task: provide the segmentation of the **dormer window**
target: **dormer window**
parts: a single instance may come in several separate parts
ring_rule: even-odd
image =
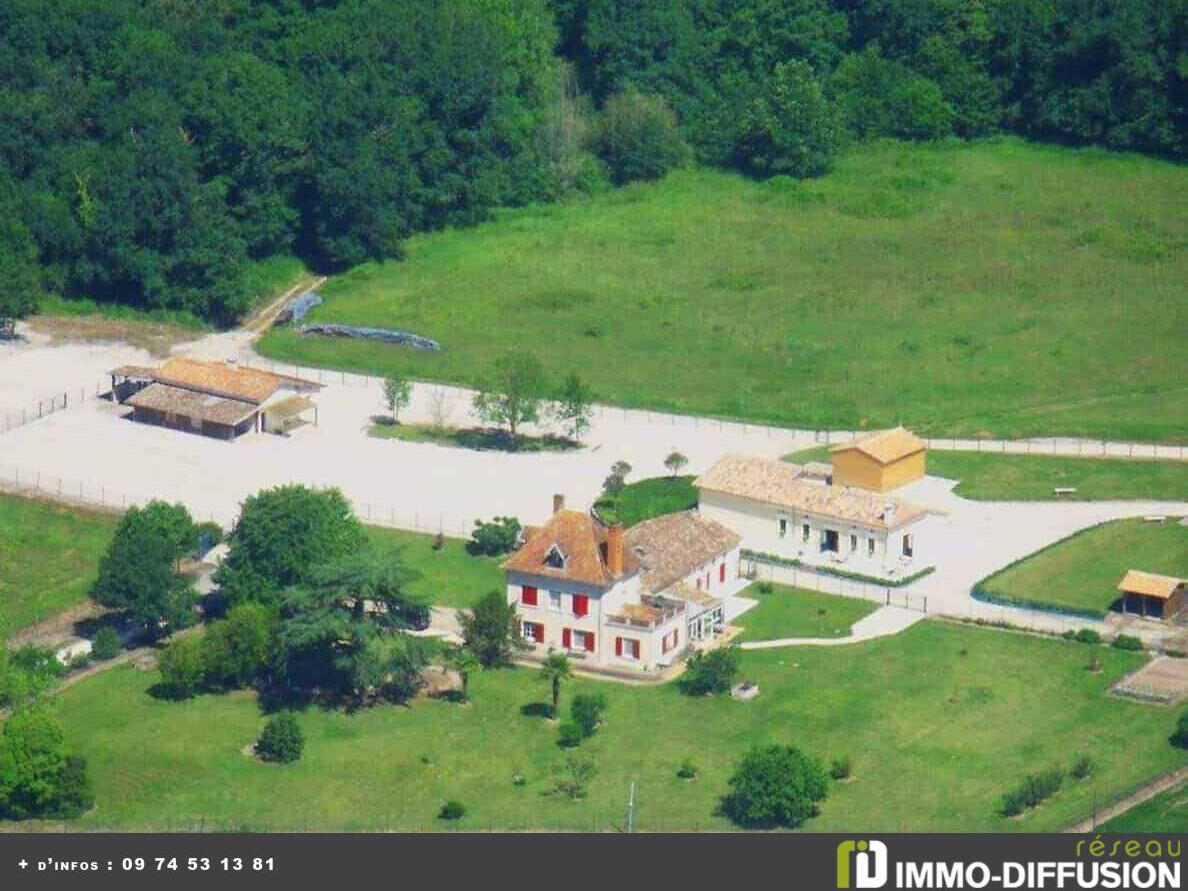
[[[547,566],[558,569],[564,569],[566,564],[566,558],[555,544],[549,550],[544,561]]]

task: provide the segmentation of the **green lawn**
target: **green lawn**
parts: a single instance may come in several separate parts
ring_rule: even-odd
[[[1005,137],[970,144],[914,145],[883,143],[855,148],[827,177],[801,182],[780,178],[764,182],[712,170],[681,170],[658,184],[635,185],[587,200],[500,212],[490,224],[411,238],[406,261],[362,265],[330,281],[310,319],[400,328],[438,339],[444,349],[433,353],[366,342],[270,331],[260,347],[271,358],[378,374],[396,370],[429,379],[475,384],[496,357],[534,342],[530,332],[547,332],[548,347],[536,351],[554,382],[577,370],[601,399],[618,404],[844,429],[908,424],[923,433],[1066,434],[1184,442],[1188,368],[1181,342],[1188,318],[1182,283],[1188,278],[1188,217],[1182,210],[1184,167],[1139,156],[1031,144]]]
[[[1053,545],[985,579],[980,586],[989,597],[1010,602],[1025,602],[1104,615],[1119,595],[1115,587],[1130,568],[1183,577],[1188,576],[1188,528],[1171,519],[1159,525],[1136,518],[1109,522],[1083,531]]]
[[[759,584],[752,584],[742,595],[757,599],[760,603],[742,615],[736,622],[745,629],[737,641],[769,640],[785,638],[833,638],[850,636],[850,627],[857,621],[877,609],[878,605],[872,602],[783,585],[773,584],[769,593],[763,593]]]
[[[656,516],[692,509],[698,505],[698,493],[692,484],[695,476],[669,476],[645,479],[626,485],[617,499],[601,498],[596,505],[599,515],[608,521],[616,518],[627,527]]]
[[[1101,825],[1099,829],[1106,832],[1127,833],[1164,833],[1181,834],[1188,833],[1188,786],[1181,786],[1176,789],[1169,790]]]
[[[464,449],[527,452],[554,451],[569,451],[580,448],[580,444],[566,438],[553,435],[531,436],[520,434],[513,440],[506,431],[483,428],[466,428],[440,427],[430,424],[411,424],[373,423],[368,430],[370,436],[382,439],[394,439],[410,442],[425,442]]]
[[[17,631],[77,604],[86,598],[95,579],[99,560],[106,549],[118,520],[117,516],[8,495],[0,495],[0,641]]]
[[[926,458],[927,474],[960,481],[953,491],[962,497],[974,500],[1002,501],[1087,500],[1188,500],[1188,462],[1009,454],[929,450]],[[787,455],[784,459],[792,462],[829,461],[828,447],[819,447]],[[1053,490],[1057,488],[1076,488],[1076,493],[1057,496]]]
[[[465,551],[465,540],[443,537],[443,547],[439,550],[433,550],[434,535],[369,526],[368,533],[375,542],[386,545],[397,545],[402,548],[407,565],[421,574],[421,578],[410,585],[412,592],[426,596],[434,605],[450,607],[470,607],[483,595],[493,589],[505,589],[504,573],[498,568],[503,558],[472,556]]]
[[[458,828],[605,828],[621,820],[629,782],[637,782],[637,825],[643,830],[728,828],[713,812],[739,754],[755,742],[792,742],[823,758],[851,755],[855,779],[833,787],[822,813],[807,828],[826,831],[968,830],[1039,831],[1057,828],[1089,813],[1093,788],[1100,797],[1129,790],[1183,762],[1185,755],[1166,742],[1176,717],[1171,711],[1105,696],[1108,685],[1143,661],[1139,655],[1103,648],[1103,673],[1085,671],[1085,647],[1069,642],[927,621],[893,637],[847,647],[809,647],[743,653],[743,673],[760,684],[761,696],[747,704],[724,697],[690,699],[671,685],[651,687],[582,680],[565,685],[563,707],[577,691],[597,688],[608,698],[607,724],[582,750],[599,767],[587,800],[574,803],[547,795],[550,768],[564,759],[555,728],[523,707],[544,701],[548,691],[533,668],[482,673],[472,680],[473,706],[419,700],[410,708],[381,706],[351,714],[312,708],[298,717],[307,737],[304,760],[289,766],[264,765],[243,754],[265,720],[251,694],[205,695],[184,703],[155,700],[145,692],[157,675],[128,666],[114,668],[61,693],[56,709],[69,738],[86,759],[95,781],[97,807],[76,827],[129,829],[208,828],[353,830],[443,828],[434,816],[445,798],[459,798],[469,809]],[[1099,763],[1095,784],[1074,784],[1020,821],[997,816],[1001,793],[1027,773],[1058,762],[1066,765],[1082,750]],[[677,779],[676,769],[688,757],[702,772],[693,783]],[[511,783],[516,770],[528,777],[523,788]]]

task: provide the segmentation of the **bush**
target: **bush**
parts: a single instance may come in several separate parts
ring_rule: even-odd
[[[1083,628],[1075,632],[1074,638],[1079,642],[1087,644],[1100,644],[1102,639],[1100,634],[1096,630],[1088,628]]]
[[[794,828],[818,813],[818,803],[827,796],[827,778],[824,770],[818,761],[792,746],[770,745],[752,748],[743,758],[729,782],[730,790],[722,801],[721,811],[735,823],[747,827],[781,827]]]
[[[677,773],[677,777],[684,779],[692,779],[696,778],[698,771],[696,767],[691,760],[685,759],[678,768]]]
[[[868,45],[863,52],[846,56],[830,80],[831,91],[845,112],[846,122],[853,135],[861,139],[889,136],[922,140],[938,139],[952,132],[954,115],[952,107],[944,100],[941,90],[935,82],[914,72],[907,65],[883,57],[875,45]]]
[[[728,693],[739,671],[739,653],[737,647],[731,646],[694,654],[688,661],[686,670],[678,682],[680,689],[688,695],[706,695],[714,693]]]
[[[559,737],[558,742],[562,747],[571,748],[578,746],[582,742],[586,735],[579,724],[575,721],[571,720],[567,720],[560,723],[559,728]]]
[[[232,608],[225,619],[211,623],[202,639],[202,656],[204,679],[211,684],[232,688],[247,686],[265,675],[274,666],[279,654],[279,618],[275,610],[262,604],[249,602],[240,604]]]
[[[771,75],[764,80],[764,92],[741,111],[741,132],[735,148],[735,161],[745,171],[764,176],[784,174],[799,178],[816,176],[827,172],[842,137],[841,117],[836,107],[826,99],[810,65],[802,59],[776,65]]]
[[[1077,780],[1082,780],[1091,776],[1094,771],[1096,766],[1094,761],[1086,755],[1081,755],[1074,763],[1070,770],[1070,775]]]
[[[466,546],[467,552],[473,555],[497,556],[508,553],[514,548],[522,530],[519,520],[513,517],[495,517],[491,522],[475,521],[475,528]]]
[[[1118,649],[1128,651],[1141,651],[1145,648],[1142,640],[1136,636],[1120,634],[1114,638],[1111,646]]]
[[[1188,748],[1188,709],[1179,716],[1176,729],[1172,736],[1172,743],[1177,746],[1183,748]]]
[[[294,715],[290,712],[282,712],[269,719],[255,745],[256,754],[263,760],[281,763],[289,763],[297,761],[303,753],[304,737]]]
[[[442,806],[438,814],[439,818],[445,820],[457,820],[464,816],[466,812],[466,808],[464,804],[456,800],[448,800]]]
[[[840,780],[847,778],[852,774],[852,762],[850,756],[844,755],[833,760],[830,769],[830,774],[833,779]]]
[[[93,806],[93,799],[84,759],[68,754],[64,734],[60,725],[54,717],[41,709],[18,709],[7,720],[0,735],[0,818],[23,819],[42,817],[75,818]]]
[[[1064,770],[1057,765],[1043,772],[1027,776],[1019,786],[1005,794],[1001,811],[1004,816],[1015,816],[1027,809],[1036,807],[1059,790],[1065,777]]]
[[[104,661],[112,659],[123,650],[123,643],[118,633],[111,626],[103,626],[98,632],[92,642],[91,656],[98,661]]]
[[[168,697],[178,699],[184,699],[193,696],[201,686],[204,674],[201,639],[193,635],[176,639],[165,648],[158,659],[158,667],[162,677],[162,684]]]
[[[1169,648],[1164,651],[1164,653],[1167,657],[1174,658],[1188,658],[1188,652],[1179,649]]]
[[[574,696],[571,706],[571,713],[572,721],[579,728],[582,738],[588,738],[595,733],[601,721],[606,708],[606,697],[601,693],[581,693]]]
[[[552,793],[564,795],[574,800],[584,798],[587,794],[589,782],[598,771],[592,759],[584,758],[572,753],[566,759],[564,763],[553,767],[553,779]]]
[[[761,581],[756,584],[756,589],[759,594],[767,595],[772,593],[774,589],[774,584],[770,581]]]
[[[680,133],[676,117],[661,96],[642,94],[632,88],[607,100],[593,135],[593,149],[606,165],[614,182],[619,185],[630,182],[656,180],[686,161],[691,154]]]

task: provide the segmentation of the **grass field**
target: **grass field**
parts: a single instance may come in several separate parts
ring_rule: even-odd
[[[1183,834],[1188,833],[1188,786],[1183,786],[1162,793],[1098,827],[1100,831],[1122,833],[1162,833]]]
[[[953,491],[966,499],[995,501],[1011,500],[1030,501],[1069,500],[1188,500],[1188,462],[1007,454],[930,450],[926,457],[927,474],[961,481]],[[784,459],[795,462],[828,461],[828,447],[821,447],[790,454]],[[1076,493],[1057,496],[1053,490],[1057,488],[1076,488]]]
[[[329,282],[311,319],[390,327],[434,337],[444,348],[438,353],[274,330],[260,348],[274,359],[374,373],[397,370],[424,378],[474,384],[496,357],[547,336],[537,354],[554,380],[577,370],[604,402],[849,430],[905,423],[924,433],[1068,434],[1185,442],[1183,407],[1188,390],[1182,333],[1188,326],[1188,217],[1182,209],[1183,167],[1137,156],[1037,145],[1004,137],[980,143],[924,146],[883,143],[857,148],[821,180],[756,182],[724,172],[686,169],[657,184],[631,186],[589,200],[508,211],[478,228],[418,236],[407,242],[407,261],[362,265]]]
[[[289,766],[264,765],[243,754],[264,721],[253,694],[205,695],[183,703],[155,700],[145,692],[157,675],[128,666],[114,668],[61,693],[56,709],[69,738],[86,758],[96,786],[97,806],[77,828],[163,829],[173,827],[348,830],[445,828],[434,816],[445,798],[458,798],[469,810],[457,828],[608,828],[621,820],[629,782],[637,781],[637,826],[643,830],[728,828],[713,812],[739,755],[755,742],[790,742],[826,759],[847,754],[853,758],[854,780],[834,786],[821,814],[807,828],[824,831],[965,830],[1038,831],[1060,827],[1090,812],[1094,787],[1100,803],[1182,763],[1183,753],[1167,744],[1175,713],[1103,695],[1110,683],[1142,662],[1142,656],[1103,648],[1103,673],[1086,672],[1084,645],[927,621],[897,636],[847,647],[811,647],[743,653],[743,674],[761,684],[761,696],[746,704],[724,697],[690,699],[669,684],[650,688],[581,679],[564,686],[563,709],[576,691],[598,688],[608,696],[607,725],[581,749],[599,768],[586,800],[575,802],[548,795],[550,768],[564,759],[555,728],[534,714],[548,692],[533,668],[480,673],[471,682],[473,706],[421,700],[407,708],[385,706],[349,714],[312,708],[298,716],[307,738],[304,760]],[[1099,763],[1096,784],[1073,784],[1020,821],[996,815],[1002,792],[1028,772],[1071,760],[1083,750]],[[688,757],[701,771],[695,782],[677,779],[676,769]],[[511,782],[518,770],[528,779],[521,788]]]
[[[758,605],[745,612],[737,621],[745,630],[736,638],[739,642],[788,638],[837,638],[849,636],[852,624],[879,608],[876,603],[772,583],[770,593],[764,593],[758,584],[753,584],[741,595],[759,600]]]
[[[698,494],[692,483],[694,476],[648,478],[626,485],[616,500],[604,497],[597,502],[596,507],[601,517],[608,521],[616,519],[628,527],[647,519],[665,514],[688,510],[698,505]]]
[[[112,536],[118,517],[16,496],[0,495],[0,641],[22,628],[75,605],[87,597],[96,576],[98,564]]]
[[[377,544],[401,546],[407,566],[421,574],[420,578],[410,585],[411,592],[425,596],[436,606],[469,608],[483,595],[494,589],[502,590],[505,586],[504,573],[498,568],[502,558],[471,556],[465,549],[465,540],[443,536],[443,547],[439,550],[433,550],[434,535],[369,526],[368,533]]]
[[[988,596],[1013,602],[1029,601],[1038,604],[1104,615],[1119,595],[1116,587],[1129,568],[1183,577],[1188,576],[1188,529],[1173,520],[1160,524],[1146,523],[1140,518],[1110,522],[1088,529],[1055,544],[987,578],[979,585]]]
[[[513,452],[568,451],[580,448],[580,444],[566,438],[552,435],[538,436],[518,435],[514,440],[504,431],[485,428],[468,428],[440,427],[430,424],[408,424],[374,423],[367,429],[370,436],[382,439],[393,439],[410,442],[428,442],[450,447],[478,450],[493,450]]]

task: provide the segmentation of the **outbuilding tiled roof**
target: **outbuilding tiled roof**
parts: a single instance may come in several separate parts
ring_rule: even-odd
[[[125,403],[134,407],[179,415],[225,426],[234,426],[250,417],[259,409],[257,405],[247,402],[170,386],[154,382],[131,396]]]
[[[502,566],[506,570],[552,578],[568,580],[607,588],[619,579],[633,575],[639,568],[638,561],[627,547],[624,554],[624,571],[616,577],[609,569],[603,549],[607,537],[606,528],[587,513],[573,510],[559,510],[546,523],[526,539],[523,545]],[[562,566],[551,565],[549,559],[554,548],[562,559]]]
[[[160,368],[153,369],[136,366],[122,366],[111,371],[112,375],[130,377],[148,377],[162,384],[256,404],[262,403],[284,386],[304,392],[320,389],[321,385],[312,381],[253,368],[181,357],[169,358]]]
[[[726,494],[741,498],[775,505],[818,516],[856,523],[879,529],[896,529],[926,514],[925,508],[876,493],[850,487],[830,486],[804,479],[800,467],[781,461],[754,456],[725,455],[709,470],[693,482],[697,488]]]
[[[1185,580],[1175,577],[1130,569],[1118,586],[1118,590],[1127,593],[1134,593],[1165,600],[1169,599],[1180,585],[1185,584]]]
[[[741,540],[737,534],[719,523],[701,516],[695,511],[685,511],[656,517],[639,523],[629,528],[625,534],[626,546],[640,561],[644,569],[643,583],[650,591],[658,593],[708,563],[737,547]]]
[[[856,437],[846,442],[835,445],[830,448],[831,453],[853,450],[858,450],[881,464],[888,464],[926,449],[925,442],[901,426],[895,428],[874,432]]]

